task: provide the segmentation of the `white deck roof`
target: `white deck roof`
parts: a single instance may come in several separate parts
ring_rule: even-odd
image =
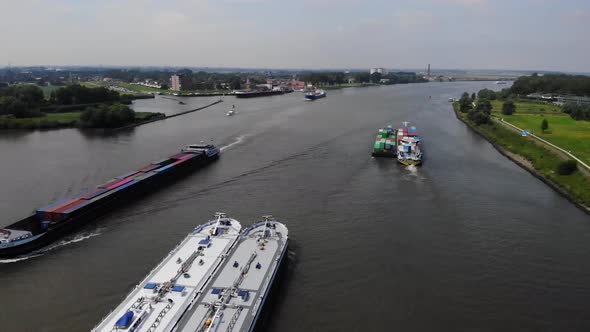
[[[171,330],[194,299],[215,273],[237,240],[241,227],[239,222],[230,218],[219,218],[204,225],[198,227],[190,234],[153,270],[131,292],[120,305],[113,310],[93,331],[145,331],[154,332]],[[133,311],[133,316],[128,321],[127,327],[116,328],[117,321],[125,315],[132,315],[128,313]],[[217,235],[211,235],[216,226],[221,230]],[[185,263],[192,258],[194,259],[191,264]]]
[[[266,228],[264,221],[245,229],[234,249],[215,275],[213,280],[196,299],[194,304],[180,321],[177,327],[177,332],[212,331],[250,331],[254,326],[258,315],[266,298],[287,248],[288,234],[287,228],[279,222],[269,221],[273,228]],[[261,237],[265,231],[269,232],[266,237]],[[244,276],[240,281],[240,275]],[[248,293],[244,297],[244,292]]]

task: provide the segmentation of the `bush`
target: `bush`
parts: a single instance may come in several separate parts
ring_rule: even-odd
[[[559,175],[569,175],[573,173],[577,168],[577,162],[574,160],[567,160],[567,161],[560,162],[558,166],[557,171]]]

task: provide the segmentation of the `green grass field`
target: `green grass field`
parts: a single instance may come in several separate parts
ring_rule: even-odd
[[[83,82],[79,84],[82,86],[86,86],[84,87],[93,88],[102,87],[105,85],[101,82],[95,81],[91,82]]]
[[[456,112],[475,129],[479,131],[491,141],[501,146],[511,152],[522,156],[526,159],[531,162],[535,169],[545,177],[553,181],[571,194],[573,198],[585,205],[590,207],[590,179],[578,170],[567,176],[557,174],[556,170],[558,165],[562,160],[557,154],[538,144],[530,138],[526,138],[509,129],[497,124],[492,124],[477,126],[467,119],[466,113]],[[458,109],[458,103],[454,103],[455,108]]]
[[[562,113],[560,107],[550,104],[544,104],[525,102],[516,102],[516,112],[512,115],[507,115],[501,114],[501,102],[494,100],[492,115],[502,118],[506,121],[520,128],[531,131],[536,135],[568,151],[585,162],[590,163],[590,121],[576,121],[566,114]],[[541,124],[544,118],[548,121],[549,127],[544,133],[541,129]]]

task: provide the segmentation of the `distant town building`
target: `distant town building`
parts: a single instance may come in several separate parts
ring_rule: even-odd
[[[173,90],[191,90],[192,88],[192,84],[191,79],[190,77],[183,74],[175,74],[171,76],[170,81],[170,88]]]
[[[291,80],[289,83],[290,86],[294,89],[300,90],[305,88],[305,82],[297,80]]]
[[[385,75],[389,72],[384,68],[371,68],[370,70],[370,74],[378,73],[382,75]]]

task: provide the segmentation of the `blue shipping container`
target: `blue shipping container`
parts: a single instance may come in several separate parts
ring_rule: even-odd
[[[174,165],[170,165],[166,166],[156,169],[155,172],[162,173],[167,171],[171,169],[172,168],[174,168]]]

